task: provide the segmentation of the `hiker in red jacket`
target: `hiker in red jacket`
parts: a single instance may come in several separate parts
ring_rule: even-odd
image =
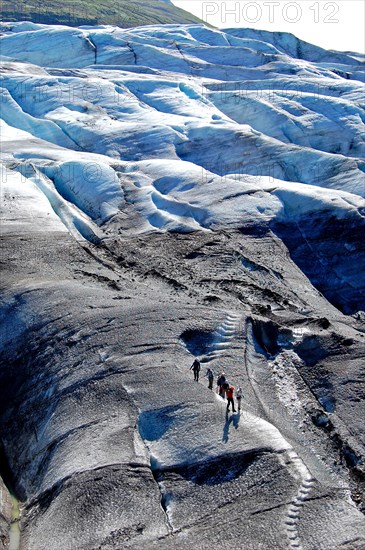
[[[230,404],[232,404],[232,411],[235,412],[236,412],[234,402],[234,387],[230,385],[226,392],[227,398],[227,411],[228,413]]]

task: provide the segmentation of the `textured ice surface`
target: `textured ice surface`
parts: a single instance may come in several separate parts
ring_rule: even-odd
[[[360,56],[323,50],[290,36],[245,29],[218,31],[200,25],[143,27],[124,30],[109,26],[81,29],[22,23],[1,23],[1,149],[2,263],[0,405],[1,435],[18,493],[23,502],[22,544],[26,550],[149,548],[191,550],[245,546],[246,550],[364,548],[364,518],[351,499],[360,502],[363,449],[363,349],[364,269],[364,89]],[[203,373],[207,364],[217,373],[223,368],[232,383],[245,391],[241,413],[225,415],[225,403],[207,388]],[[189,370],[193,352],[203,360],[202,381],[195,383]]]

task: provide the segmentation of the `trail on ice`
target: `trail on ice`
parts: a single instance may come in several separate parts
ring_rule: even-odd
[[[296,492],[286,509],[282,522],[282,529],[286,534],[288,541],[288,548],[295,550],[303,550],[298,530],[301,512],[305,501],[309,496],[315,484],[315,480],[304,462],[291,445],[284,437],[277,426],[266,420],[274,432],[279,432],[280,436],[285,442],[287,449],[279,458],[286,469],[290,471],[292,476],[298,480],[298,487]],[[236,313],[229,313],[226,318],[219,326],[215,332],[216,337],[211,350],[207,355],[207,359],[210,360],[219,356],[226,352],[236,336],[243,330],[243,316]],[[246,370],[248,376],[248,380],[258,400],[265,410],[265,406],[262,402],[253,377],[250,372],[250,368],[245,364]]]
[[[315,484],[315,481],[307,467],[303,461],[293,448],[285,453],[284,458],[286,467],[294,470],[294,472],[299,476],[300,483],[296,494],[290,503],[286,508],[286,512],[284,518],[284,528],[289,542],[289,546],[291,549],[302,550],[302,546],[299,534],[298,527],[300,519],[300,515],[305,501],[308,497]]]
[[[214,359],[226,352],[232,341],[238,332],[242,319],[241,315],[234,313],[229,313],[226,318],[218,327],[215,331],[215,338],[210,350],[206,355],[207,361]]]
[[[318,483],[348,491],[348,487],[344,480],[331,470],[314,448],[310,446],[309,451],[310,465],[304,461],[289,441],[285,438],[290,448],[280,457],[284,465],[298,481],[298,487],[296,493],[287,508],[283,521],[283,527],[286,533],[290,549],[303,550],[298,530],[300,519],[304,504],[314,487]],[[245,361],[245,367],[248,381],[257,399],[269,421],[274,423],[275,428],[282,434],[282,430],[277,425],[275,419],[284,421],[280,407],[276,413],[274,408],[280,402],[267,403],[264,393],[263,380],[258,380],[255,371],[255,362],[249,356],[255,354],[255,338],[252,332],[252,325],[248,322],[246,326]],[[287,383],[284,406],[289,415],[291,405],[289,393],[294,389],[289,385],[294,382],[290,380],[290,373],[286,373],[286,379],[280,382]],[[296,395],[297,400],[300,406],[300,397]]]

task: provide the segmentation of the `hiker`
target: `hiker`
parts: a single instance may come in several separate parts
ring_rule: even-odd
[[[243,388],[239,387],[236,393],[237,406],[238,410],[239,412],[241,408],[241,402],[243,395],[242,389]]]
[[[222,397],[224,397],[224,390],[222,387],[223,385],[226,381],[225,373],[223,372],[221,372],[218,377],[217,380],[217,393]]]
[[[193,363],[190,368],[190,371],[192,368],[194,375],[194,381],[197,381],[197,383],[199,379],[200,367],[200,362],[196,357]]]
[[[233,400],[234,392],[234,387],[230,385],[227,391],[227,412],[229,412],[229,407],[231,403],[232,405],[232,411],[235,412],[236,412],[234,404],[234,398]]]
[[[227,380],[222,384],[222,397],[225,399],[227,395],[227,392],[229,388],[229,384]]]
[[[208,378],[208,389],[213,389],[213,386],[214,374],[212,370],[213,369],[207,368],[207,371],[205,376]]]

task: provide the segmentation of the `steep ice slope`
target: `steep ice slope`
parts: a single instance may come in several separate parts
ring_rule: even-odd
[[[361,64],[356,56],[323,51],[292,38],[247,30],[219,32],[200,25],[143,27],[125,30],[113,27],[73,28],[20,23],[2,25],[1,48],[2,123],[2,296],[0,433],[10,470],[7,480],[23,503],[22,542],[26,550],[141,548],[230,548],[237,539],[245,541],[245,549],[361,549],[365,543],[364,519],[361,512],[364,484],[363,394],[364,282],[364,86],[360,81]],[[224,368],[233,384],[245,387],[243,412],[226,418],[222,401],[201,385],[189,380],[188,368],[196,354],[216,371]]]
[[[2,242],[2,252],[12,262],[4,267],[5,280],[1,312],[7,321],[0,335],[3,355],[0,377],[3,390],[1,403],[2,435],[18,496],[22,501],[22,543],[26,549],[91,548],[192,548],[229,548],[237,537],[244,537],[246,548],[339,548],[347,541],[354,549],[365,541],[364,519],[350,498],[357,495],[350,471],[330,438],[310,420],[320,409],[309,388],[291,375],[289,386],[283,379],[280,386],[293,392],[298,384],[300,416],[292,418],[276,407],[282,403],[283,390],[276,395],[277,374],[271,378],[271,364],[261,346],[281,360],[280,346],[288,347],[292,336],[304,361],[308,343],[300,335],[304,323],[308,336],[316,337],[316,349],[329,384],[335,367],[322,356],[329,345],[331,361],[339,368],[348,349],[339,340],[351,336],[360,356],[353,355],[355,376],[361,376],[361,334],[354,320],[346,322],[314,289],[289,260],[285,247],[269,233],[256,235],[259,223],[245,234],[233,231],[198,231],[187,235],[155,233],[126,238],[112,231],[108,245],[117,262],[104,251],[73,240],[59,225],[56,214],[48,210],[48,225],[26,206],[27,179],[18,173],[8,173],[10,193],[5,196],[7,239]],[[216,372],[223,367],[234,384],[243,384],[245,397],[241,416],[224,417],[224,405],[210,390],[192,381],[188,369],[194,354],[199,354]],[[360,457],[363,451],[353,434],[361,427],[352,420],[351,435],[333,428],[335,439]],[[345,391],[337,391],[335,404],[344,410],[328,415],[331,423],[340,422],[346,412]],[[22,201],[23,221],[31,219],[32,231],[17,222]],[[245,329],[246,319],[255,316],[255,330]],[[354,416],[361,418],[361,403],[353,403]],[[330,317],[333,327],[324,329],[323,315]],[[262,314],[272,316],[271,327],[264,324]],[[322,392],[321,379],[315,377],[316,392]],[[305,361],[306,376],[315,376]],[[292,371],[300,359],[293,353]],[[327,386],[328,401],[333,398]]]

